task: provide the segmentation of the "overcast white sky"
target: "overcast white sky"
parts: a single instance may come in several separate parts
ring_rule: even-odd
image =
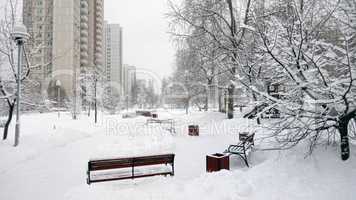
[[[164,14],[168,11],[167,4],[167,0],[142,0],[138,1],[130,0],[105,0],[105,19],[110,23],[119,23],[123,28],[123,60],[125,64],[133,65],[139,68],[144,68],[152,71],[161,76],[166,76],[171,73],[174,62],[174,49],[169,39],[168,28],[168,22],[166,19]]]

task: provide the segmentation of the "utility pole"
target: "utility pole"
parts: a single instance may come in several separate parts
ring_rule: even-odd
[[[17,88],[16,115],[15,138],[15,142],[14,145],[15,147],[19,145],[20,131],[20,106],[21,100],[20,102],[21,94],[21,72],[22,66],[23,46],[29,37],[29,35],[26,28],[23,24],[18,24],[20,25],[15,26],[13,31],[11,34],[12,39],[15,41],[18,48],[18,52],[17,75]]]

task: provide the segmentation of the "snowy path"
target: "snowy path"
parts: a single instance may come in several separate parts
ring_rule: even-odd
[[[354,152],[350,160],[345,163],[341,162],[337,152],[332,148],[318,150],[315,156],[304,159],[304,149],[296,149],[289,152],[253,152],[250,159],[253,167],[249,169],[243,166],[238,158],[232,157],[231,164],[233,170],[210,174],[205,173],[205,155],[222,151],[237,139],[237,135],[227,133],[249,129],[254,126],[240,119],[230,121],[224,120],[224,116],[216,113],[204,114],[194,114],[188,117],[184,115],[165,113],[160,113],[160,116],[177,118],[182,128],[191,123],[201,124],[201,137],[188,137],[185,133],[186,129],[177,127],[177,134],[173,135],[157,126],[144,126],[145,118],[129,119],[121,119],[117,116],[105,116],[105,121],[94,127],[87,117],[83,117],[77,122],[70,120],[69,115],[62,115],[59,121],[54,114],[33,115],[24,117],[23,133],[22,142],[19,148],[11,148],[12,140],[0,144],[0,152],[2,156],[0,168],[0,199],[9,200],[31,199],[48,200],[67,199],[71,200],[90,199],[154,199],[163,200],[172,199],[187,200],[202,197],[207,200],[214,199],[228,200],[245,199],[324,199],[329,200],[340,199],[353,200],[356,189],[356,156]],[[171,152],[176,153],[176,177],[159,177],[86,185],[86,178],[87,162],[90,158],[109,157],[116,157]],[[56,123],[56,129],[52,128]]]

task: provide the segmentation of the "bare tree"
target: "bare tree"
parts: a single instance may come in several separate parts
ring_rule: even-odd
[[[170,3],[171,11],[170,15],[173,26],[172,31],[174,36],[182,38],[192,37],[196,40],[205,37],[205,44],[210,44],[205,49],[200,48],[202,56],[203,55],[211,56],[208,60],[214,59],[218,64],[217,70],[214,65],[213,71],[218,73],[227,72],[231,73],[231,81],[234,81],[238,68],[241,64],[239,53],[245,45],[249,45],[245,41],[246,36],[249,31],[247,24],[252,2],[248,0],[245,9],[244,7],[245,14],[242,18],[238,15],[235,4],[230,0],[224,1],[213,0],[205,1],[198,1],[186,0],[179,6]],[[228,87],[229,95],[228,118],[233,118],[235,85],[231,82]],[[216,74],[211,72],[211,70],[206,70],[209,79],[211,79],[211,74]],[[214,56],[210,55],[217,55],[218,59]],[[206,51],[210,51],[209,55]]]
[[[26,65],[26,69],[21,73],[16,71],[15,52],[15,45],[11,37],[12,32],[18,17],[17,13],[17,9],[19,5],[18,1],[9,0],[5,3],[4,10],[4,14],[3,18],[0,22],[0,53],[6,58],[6,62],[2,63],[3,68],[8,68],[4,70],[6,74],[6,80],[0,80],[0,98],[5,100],[7,104],[8,108],[8,116],[7,120],[5,124],[3,135],[3,140],[7,139],[9,126],[11,122],[14,108],[16,101],[14,85],[15,85],[18,75],[21,75],[20,80],[23,81],[28,77],[30,70],[29,65]],[[28,57],[25,55],[26,59]]]
[[[29,49],[25,46],[23,50],[24,55],[19,55],[24,58],[24,64],[21,72],[16,72],[16,63],[15,59],[17,55],[15,52],[16,46],[11,38],[11,34],[15,25],[20,19],[20,14],[18,11],[21,6],[20,2],[16,0],[7,0],[4,6],[3,15],[0,21],[0,55],[6,59],[1,64],[4,72],[0,76],[0,99],[4,99],[8,108],[8,115],[3,134],[3,139],[7,139],[9,126],[12,120],[14,108],[16,101],[16,91],[15,87],[17,78],[20,74],[20,81],[27,84],[22,84],[21,91],[23,91],[24,101],[21,102],[23,109],[30,107],[37,107],[41,106],[44,107],[44,104],[39,104],[42,100],[41,92],[39,88],[39,84],[35,81],[28,79],[32,69],[40,67],[37,65],[30,65],[31,58],[37,53],[44,48],[43,44],[33,46]],[[37,37],[32,35],[31,40]],[[44,63],[43,67],[49,64]]]
[[[263,2],[248,0],[243,10],[243,16],[239,17],[235,5],[231,0],[223,1],[214,0],[204,1],[185,0],[179,7],[171,3],[171,16],[173,27],[173,35],[179,38],[189,38],[197,42],[203,38],[210,45],[198,46],[196,50],[205,57],[213,55],[213,51],[217,50],[222,59],[217,60],[219,70],[226,69],[232,74],[231,83],[229,87],[229,119],[233,116],[232,112],[234,105],[233,93],[236,86],[241,85],[251,92],[253,101],[263,103],[264,107],[258,111],[257,117],[272,109],[278,109],[282,116],[271,128],[275,130],[273,136],[281,143],[276,149],[283,149],[290,148],[305,140],[310,141],[310,152],[323,140],[332,138],[337,131],[340,135],[343,161],[347,159],[349,155],[347,127],[350,120],[356,117],[355,86],[355,54],[355,0],[343,0],[333,1],[327,0],[297,1],[287,0],[273,1],[265,5]],[[277,85],[285,89],[279,91],[275,94],[268,93],[270,86]]]
[[[340,1],[335,2],[329,1],[286,1],[274,3],[269,9],[270,15],[255,17],[263,17],[263,23],[258,23],[254,25],[261,42],[259,48],[261,58],[263,58],[262,73],[265,79],[271,80],[276,84],[284,85],[286,89],[279,98],[266,93],[264,88],[259,88],[240,79],[239,82],[252,90],[262,98],[260,99],[269,105],[262,113],[273,107],[281,111],[283,117],[273,125],[275,131],[273,135],[281,144],[277,149],[290,148],[305,140],[310,141],[310,154],[323,138],[330,138],[338,131],[341,139],[342,159],[346,160],[349,156],[348,138],[347,127],[350,120],[356,116],[355,87],[355,31],[349,28],[352,27],[344,2]]]

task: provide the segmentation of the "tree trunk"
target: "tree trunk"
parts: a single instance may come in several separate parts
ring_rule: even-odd
[[[235,86],[232,84],[231,84],[228,89],[228,119],[232,119],[234,116],[233,111],[234,113],[234,101],[233,96],[234,98],[234,92]],[[231,27],[230,29],[232,38],[236,38],[235,37],[237,33],[237,27],[235,18],[234,14],[234,10],[232,0],[227,0],[227,5],[228,3],[230,17],[231,23]],[[237,49],[240,44],[238,43],[241,43],[233,39],[232,44],[235,50],[236,49]],[[238,52],[233,52],[233,56],[232,61],[233,63],[236,62],[238,58],[237,53]],[[236,66],[233,66],[232,71],[233,78],[236,74]],[[242,29],[243,32],[242,33],[241,39],[242,39],[245,33],[245,29]],[[248,2],[248,7],[249,5],[250,0]],[[247,11],[246,15],[248,14],[248,10],[245,11]]]
[[[208,97],[209,99],[208,95],[208,93],[205,99],[205,111],[208,111],[209,110],[209,106],[208,103],[209,105],[209,101]]]
[[[222,93],[221,89],[218,89],[218,106],[219,112],[223,113],[221,112],[223,112],[223,108],[222,103],[223,102],[222,97]]]
[[[228,119],[233,119],[234,117],[234,91],[235,87],[232,83],[228,89]]]
[[[91,102],[89,102],[88,105],[88,117],[90,117],[91,106]]]
[[[224,95],[223,93],[224,97],[223,100],[223,113],[225,113],[226,115],[227,111],[227,100],[228,102],[227,95],[227,91],[224,91]]]
[[[349,159],[350,153],[349,142],[348,129],[348,125],[351,119],[355,118],[356,116],[356,109],[351,112],[340,118],[339,122],[339,126],[337,128],[340,134],[341,148],[341,159],[345,161]]]
[[[14,107],[15,107],[15,102],[17,101],[12,102],[14,103],[10,103],[8,104],[9,108],[8,118],[5,124],[4,129],[3,136],[3,140],[6,140],[8,135],[8,131],[10,124],[12,120]]]
[[[347,121],[341,121],[339,126],[338,128],[339,134],[340,132],[341,148],[341,157],[344,161],[348,159],[350,155],[349,143],[348,132],[348,124],[349,120]]]
[[[186,115],[190,114],[189,113],[189,98],[186,98],[185,107],[186,111]]]

